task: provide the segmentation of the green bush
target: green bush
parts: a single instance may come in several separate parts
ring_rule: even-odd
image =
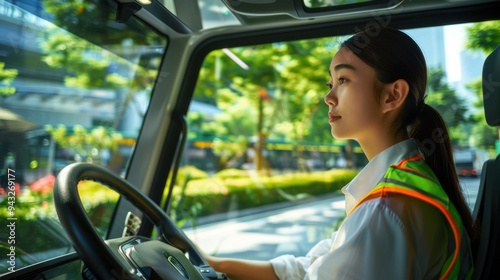
[[[236,178],[244,178],[249,177],[249,172],[248,170],[244,170],[232,168],[230,169],[225,169],[219,172],[214,175],[215,178],[225,179]]]
[[[14,209],[11,215],[7,198],[0,202],[0,218],[4,221],[0,227],[0,236],[5,237],[9,236],[8,218],[15,218],[15,241],[17,266],[20,267],[39,262],[41,258],[70,252],[72,248],[64,230],[58,220],[53,201],[53,181],[40,188],[28,186],[16,192]],[[104,236],[107,229],[119,195],[112,190],[96,182],[90,181],[81,181],[78,187],[82,203],[97,231]],[[0,251],[6,251],[11,247],[6,239],[0,241]],[[7,272],[7,267],[4,262],[0,267],[0,274]]]
[[[178,192],[173,196],[182,197],[182,202],[184,211],[192,211],[189,206],[196,206],[196,211],[191,215],[203,216],[227,212],[233,210],[239,210],[289,201],[298,201],[310,197],[338,192],[344,186],[353,179],[357,172],[353,170],[340,170],[336,169],[322,172],[292,174],[269,176],[228,176],[226,175],[203,179],[189,181],[182,193]],[[231,171],[229,174],[238,174],[238,172]],[[176,211],[180,211],[179,206]]]
[[[195,180],[208,178],[208,177],[207,173],[195,167],[195,166],[188,165],[180,168],[179,169],[177,173],[177,177],[176,181],[179,182],[183,182],[191,180]]]
[[[53,199],[53,185],[51,185],[49,191],[43,190],[44,191],[34,190],[28,186],[16,195],[15,204],[15,210],[13,213],[20,223],[28,228],[37,228],[30,226],[41,223],[45,224],[58,220]],[[90,219],[96,227],[96,228],[102,235],[108,227],[114,207],[119,196],[116,192],[94,181],[81,181],[78,187],[82,203],[88,214]],[[9,217],[8,204],[8,200],[4,199],[0,204],[0,218],[5,221]],[[26,233],[33,234],[27,229]]]

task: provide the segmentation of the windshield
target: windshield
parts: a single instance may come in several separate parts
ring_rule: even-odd
[[[101,165],[122,176],[127,172],[127,165],[149,104],[151,94],[166,43],[166,39],[141,22],[131,19],[125,23],[115,21],[116,6],[109,1],[66,1],[48,0],[40,1],[0,1],[0,29],[3,35],[0,39],[0,167],[2,171],[0,186],[0,215],[11,227],[2,226],[0,230],[1,241],[0,246],[15,255],[1,255],[0,274],[72,251],[72,247],[58,221],[53,204],[52,191],[55,177],[61,168],[73,162],[91,162]],[[94,182],[82,181],[79,187],[82,199],[92,221],[104,237],[118,195]]]

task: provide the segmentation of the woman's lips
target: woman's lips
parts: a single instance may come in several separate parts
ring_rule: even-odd
[[[332,123],[342,118],[341,117],[341,116],[329,114],[329,123]]]

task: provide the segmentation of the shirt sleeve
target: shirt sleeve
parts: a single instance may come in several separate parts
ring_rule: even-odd
[[[408,234],[400,219],[388,207],[375,201],[366,202],[350,215],[341,226],[333,243],[331,251],[313,261],[307,270],[305,279],[412,279],[417,275],[421,275],[416,270],[415,252],[408,240]]]
[[[282,280],[286,279],[287,280],[304,279],[306,272],[312,262],[313,263],[317,258],[326,254],[329,250],[332,245],[334,239],[336,235],[335,231],[330,238],[322,240],[318,243],[309,251],[305,257],[296,257],[292,255],[285,255],[275,258],[270,261],[273,267],[274,271],[278,278]]]

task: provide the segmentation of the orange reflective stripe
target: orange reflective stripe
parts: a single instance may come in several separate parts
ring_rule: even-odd
[[[387,196],[388,193],[397,193],[417,198],[426,202],[436,207],[441,211],[448,221],[452,229],[455,239],[455,244],[454,255],[452,260],[450,264],[445,272],[441,277],[441,279],[446,279],[450,273],[456,262],[458,258],[460,249],[460,231],[451,214],[445,206],[437,201],[431,198],[416,191],[411,190],[407,189],[403,189],[399,187],[384,186],[370,192],[370,193],[353,207],[349,214],[356,209],[358,205],[370,199],[380,197]]]
[[[347,215],[347,216],[351,215],[351,214],[354,210],[358,208],[358,206],[368,200],[374,199],[385,195],[384,191],[382,189],[379,189],[372,191],[368,194],[362,199],[354,205],[354,206]]]
[[[422,155],[420,154],[416,154],[416,155],[409,158],[404,159],[397,164],[393,166],[400,167],[405,167],[404,165],[408,162],[412,161],[416,161],[422,159]],[[412,170],[414,170],[413,168]]]
[[[419,174],[425,177],[429,177],[420,171],[410,167],[405,166],[408,162],[417,161],[422,159],[423,158],[421,154],[418,154],[412,157],[408,158],[407,158],[401,161],[397,164],[393,165],[392,166],[398,169],[409,171]]]

